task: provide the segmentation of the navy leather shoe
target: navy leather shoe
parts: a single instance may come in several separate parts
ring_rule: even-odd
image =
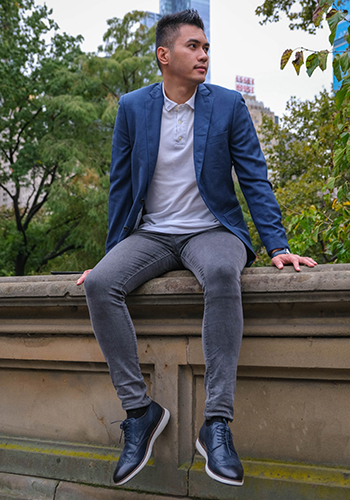
[[[242,465],[234,447],[232,434],[226,420],[225,419],[221,422],[214,421],[211,425],[207,426],[205,421],[199,432],[199,437],[196,442],[196,447],[199,452],[206,460],[205,470],[208,475],[215,480],[228,485],[240,486],[244,483],[243,474],[244,474]]]
[[[152,401],[144,415],[139,418],[129,418],[123,421],[120,427],[124,432],[124,447],[117,464],[113,477],[114,482],[118,485],[122,485],[134,477],[147,463],[151,454],[153,445],[156,439],[164,429],[169,421],[170,415],[169,411],[153,401]]]

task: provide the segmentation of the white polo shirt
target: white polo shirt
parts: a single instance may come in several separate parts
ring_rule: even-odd
[[[183,234],[202,231],[221,225],[209,210],[205,204],[199,192],[195,175],[193,152],[193,135],[195,92],[189,100],[184,104],[179,105],[167,98],[162,85],[164,97],[161,126],[159,151],[155,171],[145,204],[145,211],[140,225],[141,229],[171,234]]]

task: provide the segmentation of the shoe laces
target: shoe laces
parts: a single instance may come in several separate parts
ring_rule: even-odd
[[[120,440],[120,442],[123,434],[124,434],[124,443],[125,443],[130,440],[131,436],[131,424],[130,419],[125,419],[120,425],[121,433]]]
[[[233,445],[233,437],[230,429],[226,420],[227,419],[223,419],[224,421],[225,422],[220,425],[218,425],[216,429],[217,433],[218,443],[220,445],[227,445],[230,455],[236,454]]]
[[[131,425],[130,419],[125,419],[124,421],[120,420],[117,420],[110,423],[112,424],[121,422],[120,426],[121,432],[120,436],[119,443],[121,443],[123,435],[124,435],[124,443],[125,443],[130,439],[131,427],[130,423]]]

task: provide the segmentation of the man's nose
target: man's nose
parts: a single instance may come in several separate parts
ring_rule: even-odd
[[[198,58],[201,60],[205,60],[205,61],[207,60],[209,56],[206,50],[202,49],[201,48]]]

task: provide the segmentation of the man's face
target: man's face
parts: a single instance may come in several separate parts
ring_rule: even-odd
[[[209,44],[204,32],[196,26],[186,24],[181,26],[173,47],[168,51],[168,74],[181,84],[192,83],[197,85],[204,82],[208,70],[209,58],[208,52],[209,50]]]

